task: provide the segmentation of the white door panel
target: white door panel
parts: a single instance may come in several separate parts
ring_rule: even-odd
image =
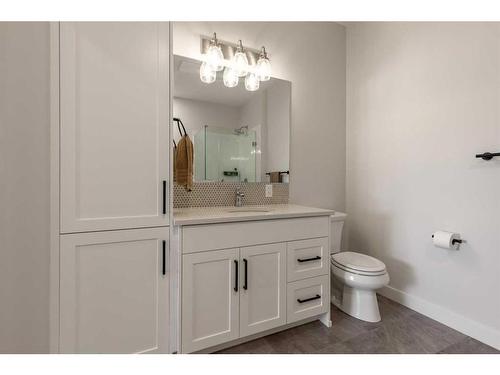
[[[286,243],[281,243],[247,247],[241,248],[240,259],[240,337],[246,336],[276,327],[286,323]]]
[[[222,250],[183,255],[182,290],[182,352],[187,353],[199,350],[238,338],[239,334],[238,322],[239,318],[239,309],[237,273],[239,249]]]
[[[168,228],[144,229],[61,235],[60,250],[60,349],[62,353],[136,353],[151,352],[168,353],[168,277],[162,273],[167,262],[168,248]]]
[[[168,194],[169,152],[169,23],[137,22],[62,22],[60,29],[60,82],[61,192],[61,229],[62,233],[168,225],[168,214],[163,214],[163,205],[168,209],[167,193],[164,200],[163,185],[165,180]]]

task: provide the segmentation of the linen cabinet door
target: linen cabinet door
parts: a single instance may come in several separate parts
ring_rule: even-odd
[[[148,22],[62,22],[60,26],[60,100],[61,232],[66,233],[159,226],[168,225],[169,124],[169,24]]]
[[[65,353],[168,353],[168,278],[165,274],[168,251],[168,228],[144,229],[61,235],[60,243],[60,352]]]
[[[239,262],[239,249],[226,249],[228,250],[210,251],[183,255],[182,260],[182,341],[182,353],[188,353],[196,351],[239,338],[239,304],[238,293],[240,289],[238,274],[241,269]]]
[[[241,248],[240,258],[241,262],[240,319],[240,336],[243,337],[286,324],[286,244],[282,243]]]

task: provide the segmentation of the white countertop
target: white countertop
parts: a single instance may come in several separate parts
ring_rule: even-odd
[[[276,204],[274,205],[263,205],[236,207],[232,206],[214,207],[201,207],[179,208],[174,209],[173,216],[174,220],[173,224],[178,226],[203,224],[262,220],[287,218],[321,216],[328,216],[336,213],[332,210],[289,204]]]

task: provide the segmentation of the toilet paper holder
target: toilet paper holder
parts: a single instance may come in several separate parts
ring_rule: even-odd
[[[458,244],[462,244],[463,242],[463,240],[461,239],[453,239],[452,241],[452,245],[454,245],[458,243]],[[430,237],[434,238],[434,234]]]

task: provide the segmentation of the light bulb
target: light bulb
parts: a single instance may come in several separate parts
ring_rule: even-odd
[[[254,91],[258,90],[260,85],[259,80],[255,74],[254,73],[250,73],[246,76],[245,81],[245,86],[246,90],[250,91]]]
[[[207,50],[206,57],[206,62],[211,66],[214,71],[221,71],[224,67],[224,57],[220,46],[217,41],[216,34],[215,32],[214,35]]]
[[[241,40],[239,40],[239,44],[237,48],[237,50],[232,60],[232,67],[236,72],[239,77],[244,77],[248,72],[248,60],[244,51],[243,48]]]
[[[204,62],[201,64],[200,71],[200,78],[202,82],[209,84],[214,82],[216,78],[216,71],[212,69],[212,68],[208,63]]]
[[[239,78],[235,71],[231,68],[227,67],[224,69],[223,78],[223,82],[226,87],[230,88],[234,87],[238,85]]]
[[[256,74],[257,78],[261,81],[266,81],[270,80],[271,74],[271,65],[264,47],[263,47],[256,65]]]

